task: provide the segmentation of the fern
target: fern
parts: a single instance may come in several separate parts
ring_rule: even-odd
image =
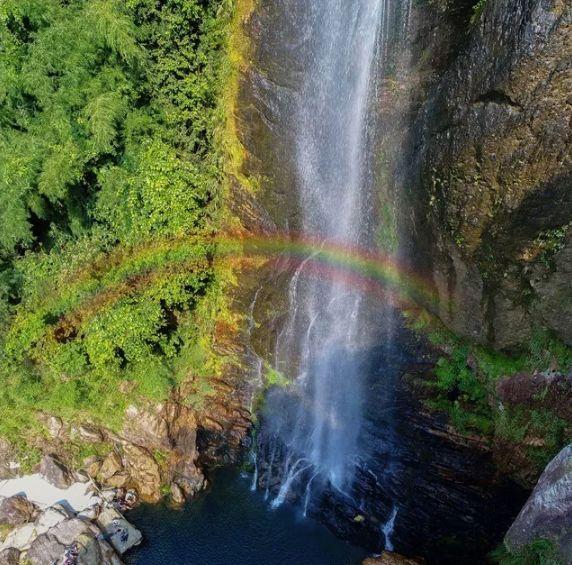
[[[102,153],[109,153],[113,151],[113,142],[117,135],[117,125],[124,116],[127,110],[125,100],[116,92],[109,92],[100,95],[93,100],[89,102],[84,111],[84,113],[88,122],[91,135],[91,143],[90,150],[95,155]]]
[[[125,62],[131,64],[141,59],[142,53],[136,42],[136,38],[135,28],[133,24],[125,14],[119,11],[118,7],[118,3],[111,0],[96,0],[98,1],[88,3],[85,13],[87,25],[92,26],[95,33],[95,38],[114,52],[118,54]]]

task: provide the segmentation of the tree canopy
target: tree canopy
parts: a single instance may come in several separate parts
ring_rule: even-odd
[[[125,396],[162,399],[192,366],[206,372],[200,351],[207,311],[216,306],[220,285],[211,263],[215,248],[201,237],[216,231],[221,190],[221,156],[215,133],[223,120],[220,99],[226,59],[225,44],[233,3],[221,0],[7,0],[0,4],[0,374],[0,408],[5,415],[0,434],[9,435],[29,424],[30,407],[72,417],[78,413],[110,419],[123,411]]]

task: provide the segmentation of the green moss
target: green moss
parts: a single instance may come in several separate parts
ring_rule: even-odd
[[[265,385],[267,388],[276,387],[285,387],[291,384],[291,381],[282,373],[276,369],[267,364],[266,363],[264,374]]]
[[[510,408],[505,407],[495,416],[495,434],[504,439],[517,444],[521,443],[526,437],[535,438],[538,443],[526,445],[526,454],[539,470],[543,469],[558,452],[561,448],[572,440],[567,423],[549,410],[528,410],[520,407]]]
[[[515,550],[509,550],[505,545],[501,545],[490,554],[491,561],[500,565],[564,565],[562,560],[558,556],[556,548],[553,542],[547,539],[538,539],[519,549]]]
[[[475,25],[479,21],[484,10],[486,6],[488,0],[479,0],[472,8],[472,13],[470,21],[471,25]]]
[[[380,218],[378,223],[377,236],[377,241],[379,249],[383,252],[389,254],[393,254],[397,251],[398,245],[398,241],[395,210],[391,202],[382,200],[380,203]]]
[[[103,458],[111,452],[112,448],[111,444],[105,442],[99,443],[95,443],[76,440],[63,446],[69,457],[69,460],[73,468],[77,469],[82,467],[83,463],[87,458],[95,456],[101,458]]]
[[[572,223],[569,223],[563,226],[541,232],[534,241],[534,246],[540,250],[539,259],[547,268],[553,268],[553,257],[564,247],[566,237]]]
[[[15,527],[8,524],[0,524],[0,543],[4,541],[8,535],[14,528]]]

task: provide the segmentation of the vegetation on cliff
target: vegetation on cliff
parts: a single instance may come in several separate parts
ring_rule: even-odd
[[[118,427],[126,404],[143,398],[162,399],[190,372],[205,378],[214,368],[207,349],[214,320],[220,310],[225,278],[215,264],[217,245],[208,242],[224,220],[223,181],[224,158],[220,140],[225,125],[224,82],[229,66],[226,47],[235,4],[229,0],[96,0],[8,0],[0,5],[0,246],[0,404],[0,435],[16,441],[24,430],[41,433],[33,413],[41,410],[70,419],[84,417]],[[208,393],[207,378],[197,389]]]
[[[511,355],[497,351],[456,336],[429,314],[410,311],[407,315],[412,329],[423,332],[442,353],[435,366],[434,379],[426,383],[431,392],[428,403],[431,408],[447,413],[454,428],[464,434],[479,434],[491,439],[500,455],[515,461],[508,461],[505,470],[530,487],[549,461],[572,439],[572,419],[567,400],[571,390],[566,377],[572,366],[572,350],[545,330],[538,330],[526,348],[519,354]]]

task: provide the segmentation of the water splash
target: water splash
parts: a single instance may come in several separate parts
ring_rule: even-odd
[[[296,461],[289,469],[285,475],[287,478],[283,481],[278,494],[271,504],[271,508],[275,509],[281,506],[284,502],[292,484],[299,475],[311,467],[310,465],[300,466],[303,462],[307,462],[307,459],[301,458]]]

